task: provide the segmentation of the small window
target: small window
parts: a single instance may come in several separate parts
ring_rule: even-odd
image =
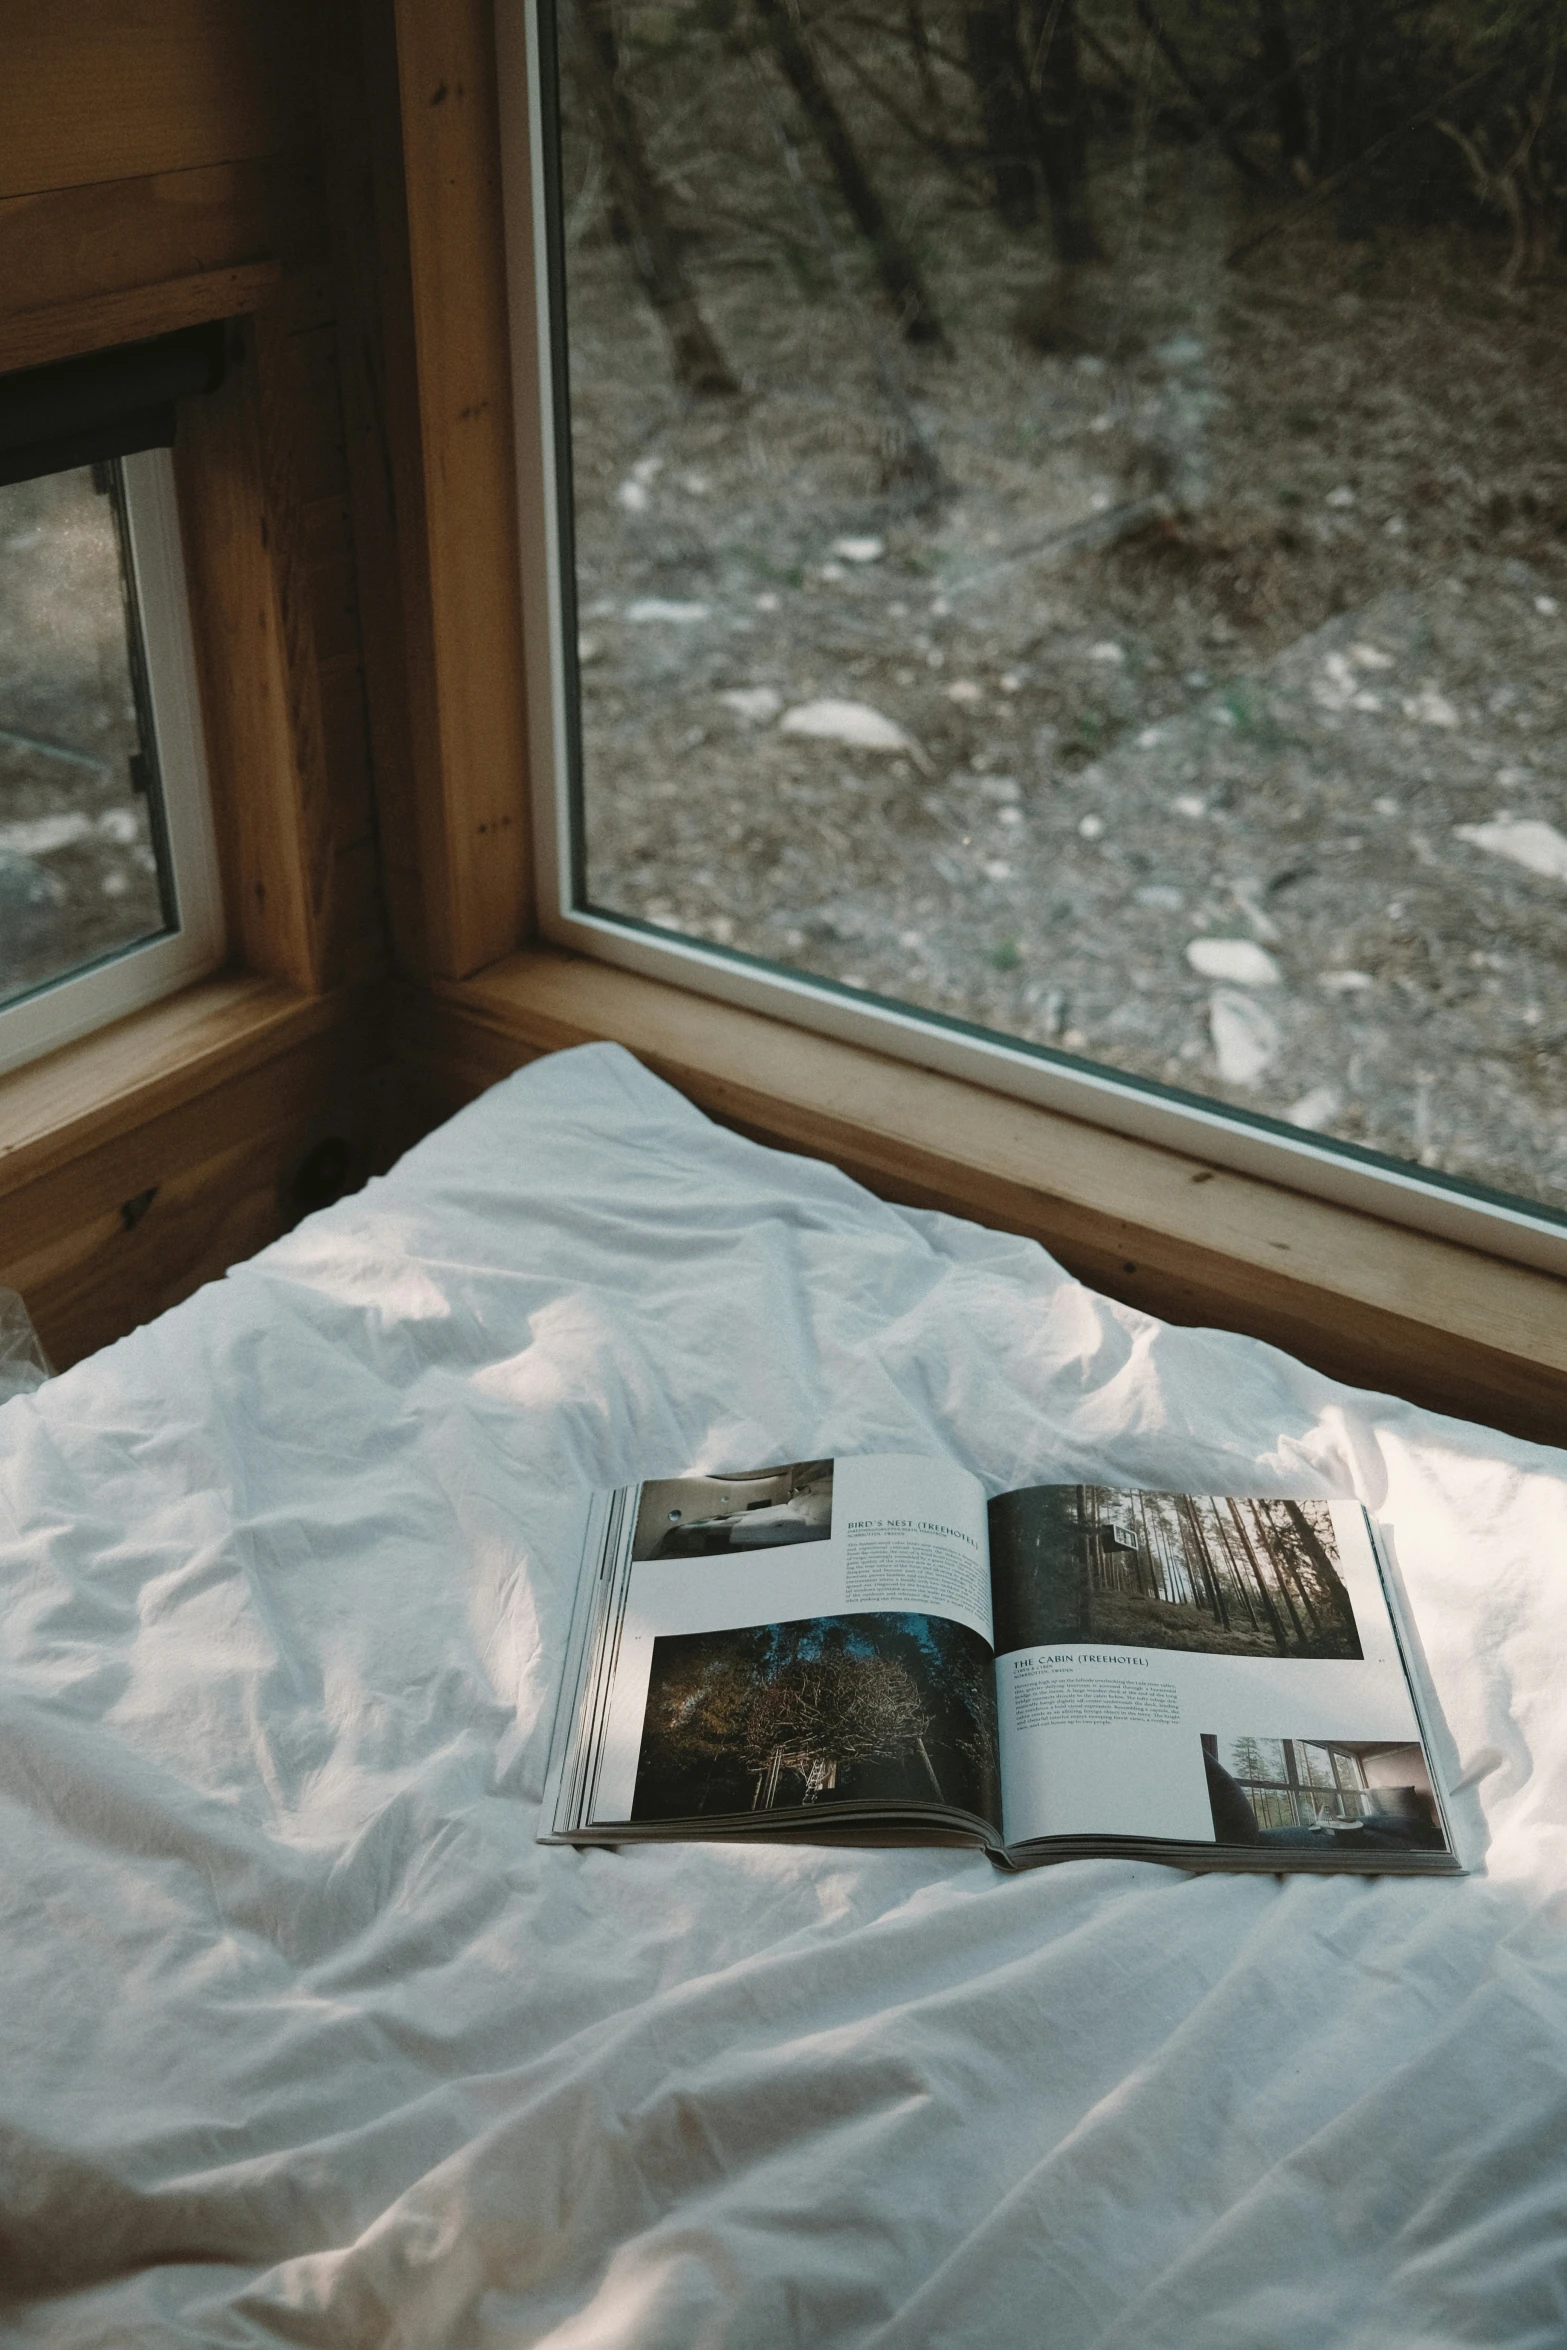
[[[223,942],[171,465],[166,448],[133,446],[163,425],[141,413],[140,428],[121,422],[31,443],[31,454],[70,458],[86,446],[131,442],[133,451],[23,473],[30,447],[0,448],[0,1069],[12,1067],[172,990],[217,962]],[[7,420],[0,386],[0,436]]]

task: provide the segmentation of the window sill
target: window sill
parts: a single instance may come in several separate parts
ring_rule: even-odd
[[[826,1157],[884,1198],[943,1210],[1032,1237],[1090,1286],[1171,1321],[1221,1326],[1267,1339],[1335,1377],[1543,1441],[1559,1441],[1567,1424],[1567,1281],[992,1093],[983,1088],[583,958],[544,949],[508,957],[472,979],[404,993],[393,1050],[439,1115],[536,1055],[600,1038],[619,1041],[711,1115],[772,1146]]]
[[[264,979],[230,974],[203,981],[0,1078],[0,1281],[22,1292],[55,1365],[61,1368],[150,1317],[275,1237],[288,1223],[287,1181],[313,1143],[329,1132],[347,1137],[362,1165],[374,1107],[371,1097],[381,1056],[384,998],[380,987],[310,996]]]

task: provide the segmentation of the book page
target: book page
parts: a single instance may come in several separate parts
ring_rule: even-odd
[[[1278,1850],[1282,1867],[1289,1853],[1445,1851],[1447,1839],[1364,1513],[1347,1502],[1184,1496],[1062,1485],[1001,1496],[990,1512],[1004,1825],[1009,1845],[1047,1837],[1123,1837]]]
[[[955,1464],[911,1456],[866,1456],[654,1481],[639,1489],[602,1644],[612,1653],[585,1824],[693,1819],[890,1802],[947,1805],[999,1822],[993,1661],[983,1488]]]

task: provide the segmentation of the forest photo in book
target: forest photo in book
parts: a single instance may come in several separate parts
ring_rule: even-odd
[[[1362,1649],[1340,1563],[1330,1507],[1324,1503],[1129,1491],[1081,1485],[1038,1487],[1001,1496],[989,1506],[992,1559],[1007,1561],[1007,1574],[997,1582],[997,1651],[1082,1639],[1240,1656],[1359,1659]]]

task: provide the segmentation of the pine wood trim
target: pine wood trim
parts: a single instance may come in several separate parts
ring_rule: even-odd
[[[14,312],[0,320],[0,372],[28,368],[112,346],[142,341],[187,327],[256,311],[273,297],[281,283],[282,269],[276,261],[264,260],[50,304],[42,308]]]
[[[492,18],[489,1],[356,0],[335,17],[327,75],[327,138],[356,551],[388,903],[399,960],[406,972],[459,976],[485,966],[527,936],[531,905],[520,599]]]
[[[405,1108],[432,1120],[536,1055],[596,1039],[618,1040],[710,1114],[773,1146],[827,1157],[882,1196],[956,1214],[1036,1239],[1090,1286],[1166,1319],[1242,1330],[1284,1348],[1335,1377],[1545,1441],[1560,1442],[1567,1427],[1567,1282],[992,1093],[980,1087],[583,958],[538,949],[509,958],[471,981],[405,995],[394,1028]]]
[[[253,975],[222,975],[195,984],[34,1062],[0,1076],[0,1229],[4,1228],[3,1202],[22,1186],[61,1173],[74,1159],[119,1139],[136,1127],[192,1101],[244,1071],[379,1004],[378,994],[307,995]]]
[[[175,453],[215,813],[221,846],[231,948],[249,970],[304,990],[318,990],[332,981],[331,781],[326,769],[319,679],[315,658],[306,524],[294,476],[289,374],[293,358],[283,317],[275,309],[233,327],[228,374],[220,392],[184,404]]]
[[[314,1145],[330,1136],[348,1143],[350,1183],[367,1173],[382,1036],[381,987],[308,998],[257,979],[210,980],[1,1079],[0,1088],[0,1282],[21,1292],[57,1369],[110,1342],[277,1237],[307,1203],[293,1198],[293,1180]]]

